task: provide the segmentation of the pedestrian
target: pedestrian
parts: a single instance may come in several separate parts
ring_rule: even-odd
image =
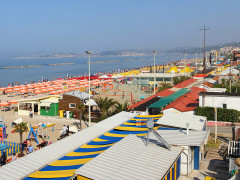
[[[33,116],[33,112],[31,110],[29,113],[29,117],[32,118]]]
[[[17,153],[13,153],[12,157],[12,161],[15,161],[17,159],[16,154]]]
[[[68,129],[64,124],[62,130],[62,135],[66,135],[68,130]]]
[[[29,154],[33,152],[33,148],[31,144],[27,147],[27,154]]]
[[[7,163],[7,159],[6,152],[3,152],[2,156],[1,157],[1,166],[5,165]]]

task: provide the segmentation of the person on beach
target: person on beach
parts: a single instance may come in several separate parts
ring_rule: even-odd
[[[13,153],[12,157],[12,161],[15,161],[17,159],[16,154],[17,153]]]
[[[5,165],[7,163],[7,159],[6,152],[3,152],[2,156],[1,157],[1,166]]]
[[[27,154],[29,154],[33,152],[33,148],[31,144],[27,147]]]
[[[22,149],[21,149],[19,154],[18,152],[18,158],[25,156],[25,154],[24,154]]]
[[[68,128],[64,125],[62,129],[62,135],[66,135],[68,130]]]
[[[32,118],[33,116],[33,112],[31,110],[29,113],[29,117]]]

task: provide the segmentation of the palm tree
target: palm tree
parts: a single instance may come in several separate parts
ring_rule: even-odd
[[[14,132],[19,132],[20,136],[20,144],[22,144],[22,136],[24,132],[28,132],[29,130],[28,125],[27,127],[27,122],[21,122],[20,124],[16,124],[14,128]]]
[[[75,108],[78,112],[79,111],[80,125],[80,130],[82,126],[81,123],[82,118],[85,108],[85,107],[83,103],[80,104]]]
[[[164,82],[163,82],[159,84],[159,87],[157,92],[159,92],[172,87],[172,85],[168,83]]]
[[[102,116],[105,117],[110,115],[110,109],[118,102],[114,101],[111,97],[111,99],[107,97],[103,98],[101,97],[99,97],[95,100],[98,105],[98,106],[100,109]]]
[[[128,110],[129,105],[128,101],[126,101],[122,104],[118,102],[117,103],[114,107],[115,111],[114,109],[114,114],[116,114],[122,111],[128,111],[129,109]]]

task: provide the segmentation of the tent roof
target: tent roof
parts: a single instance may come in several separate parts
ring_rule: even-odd
[[[161,109],[163,108],[173,101],[185,94],[190,90],[185,89],[187,88],[182,88],[184,89],[181,89],[174,93],[168,96],[164,97],[163,97],[158,101],[157,102],[152,104],[153,105],[148,106],[148,108],[157,108]]]
[[[176,66],[174,66],[165,73],[171,73],[173,70],[176,74],[178,71],[178,70]]]

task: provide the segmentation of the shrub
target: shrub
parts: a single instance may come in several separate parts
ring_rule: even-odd
[[[217,121],[233,122],[239,122],[240,111],[235,110],[233,109],[217,108]],[[196,115],[205,116],[207,117],[207,120],[214,120],[214,108],[212,107],[199,107],[195,109],[195,113]]]

